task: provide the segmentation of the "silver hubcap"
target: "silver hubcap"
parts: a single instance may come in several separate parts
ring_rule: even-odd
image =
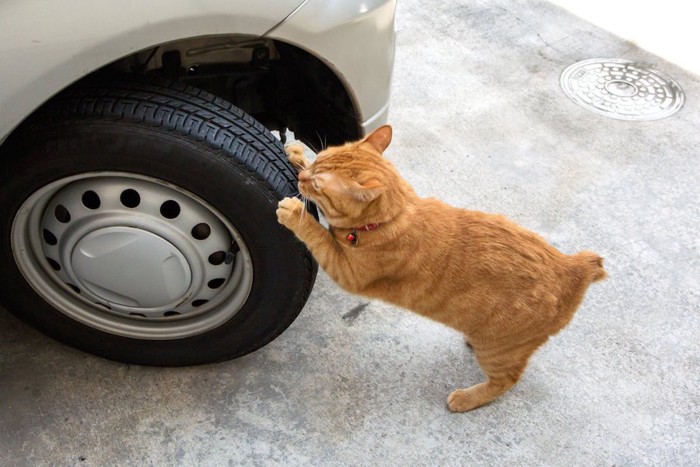
[[[184,297],[191,283],[191,269],[184,255],[173,245],[166,240],[147,231],[128,227],[112,227],[94,231],[82,238],[72,250],[71,262],[77,281],[97,298],[113,304],[143,309],[166,306],[176,306],[176,301]],[[132,270],[130,274],[114,275],[115,270]]]
[[[59,180],[39,190],[24,203],[14,220],[12,238],[16,262],[25,277],[35,290],[55,308],[82,323],[109,333],[140,339],[177,339],[199,334],[220,326],[238,312],[245,302],[251,289],[253,275],[251,258],[242,238],[228,220],[205,202],[183,189],[152,178],[122,173],[91,173]]]

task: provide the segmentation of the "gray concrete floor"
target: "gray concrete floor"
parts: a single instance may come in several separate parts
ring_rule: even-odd
[[[535,355],[521,384],[496,403],[467,414],[450,414],[444,402],[450,390],[480,381],[480,370],[457,333],[385,304],[373,302],[357,316],[343,316],[365,300],[345,294],[322,273],[305,309],[288,331],[264,349],[236,361],[194,368],[162,369],[127,366],[80,353],[41,336],[0,309],[0,465],[274,465],[697,465],[700,454],[699,249],[699,79],[543,1],[474,1],[430,2],[401,0],[398,12],[398,48],[391,118],[396,140],[387,154],[422,195],[439,197],[458,206],[502,213],[535,230],[567,253],[590,247],[606,257],[611,279],[593,287],[573,323]],[[580,108],[563,96],[558,83],[560,72],[576,61],[598,56],[643,61],[676,79],[687,91],[687,104],[677,115],[660,121],[637,123],[608,119]]]

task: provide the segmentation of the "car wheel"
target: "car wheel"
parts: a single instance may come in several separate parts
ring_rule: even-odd
[[[278,200],[296,193],[296,176],[279,141],[254,119],[232,105],[198,89],[172,83],[123,80],[105,84],[84,84],[60,94],[23,124],[2,147],[0,158],[0,299],[6,308],[37,329],[67,344],[109,359],[147,365],[190,365],[224,360],[246,354],[268,343],[289,326],[304,305],[315,279],[316,266],[306,248],[276,222],[275,211]]]

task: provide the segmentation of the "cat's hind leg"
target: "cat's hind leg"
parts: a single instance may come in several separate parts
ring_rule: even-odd
[[[454,412],[465,412],[477,408],[490,402],[507,392],[519,381],[526,367],[530,357],[543,342],[523,346],[501,353],[500,349],[492,349],[486,350],[475,348],[476,357],[487,376],[487,381],[465,389],[457,389],[450,394],[447,401],[449,409]]]

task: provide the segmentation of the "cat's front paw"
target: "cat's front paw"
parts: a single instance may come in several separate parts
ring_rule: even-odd
[[[298,173],[308,168],[309,162],[305,155],[304,147],[301,144],[293,143],[285,147],[285,152],[287,155],[290,162],[295,168]]]
[[[293,231],[300,226],[304,216],[304,204],[300,199],[292,197],[287,197],[278,202],[278,208],[276,212],[279,223]]]

